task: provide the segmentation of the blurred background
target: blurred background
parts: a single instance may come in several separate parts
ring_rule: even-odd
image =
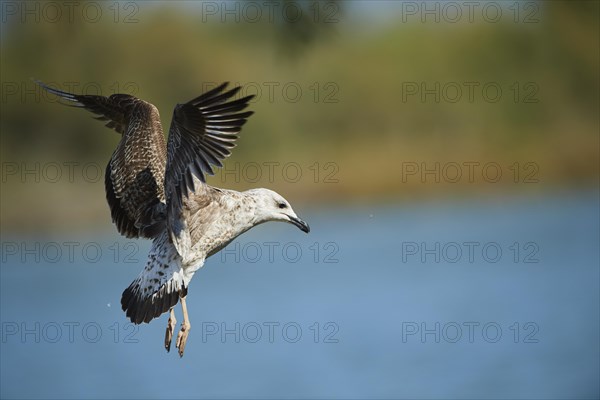
[[[1,398],[316,398],[596,398],[600,397],[599,295],[599,3],[583,1],[458,2],[296,1],[248,2],[1,2],[1,214]],[[192,327],[184,359],[161,349],[166,316],[138,328],[128,324],[120,308],[120,293],[142,269],[151,242],[119,237],[109,218],[102,173],[120,137],[85,111],[66,107],[32,83],[31,77],[76,94],[130,93],[158,106],[166,134],[174,107],[225,81],[242,86],[241,96],[254,93],[253,112],[230,159],[208,184],[239,190],[265,186],[284,195],[313,229],[308,236],[289,226],[267,224],[251,230],[207,262],[191,284],[188,302]]]

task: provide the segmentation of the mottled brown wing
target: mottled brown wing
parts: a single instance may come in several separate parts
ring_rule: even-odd
[[[248,96],[235,100],[231,100],[240,89],[239,87],[224,92],[227,82],[218,87],[184,104],[180,104],[175,107],[167,144],[167,161],[165,183],[170,228],[177,236],[182,227],[180,219],[183,197],[194,191],[194,176],[199,179],[202,185],[205,181],[205,174],[213,175],[213,166],[222,167],[221,161],[230,155],[230,149],[235,146],[235,142],[242,127],[253,112],[239,112],[246,108],[252,96]]]
[[[158,113],[152,105],[140,103],[131,113],[128,127],[113,154],[107,168],[105,179],[107,198],[111,211],[112,217],[120,233],[127,237],[139,237],[154,238],[166,227],[164,184],[164,176],[166,161],[166,147]]]
[[[67,101],[69,105],[86,109],[97,115],[98,120],[109,121],[105,124],[123,135],[107,166],[105,176],[106,197],[111,211],[112,219],[120,233],[128,238],[139,237],[154,238],[166,225],[164,185],[164,174],[166,163],[166,147],[158,110],[151,104],[127,94],[115,94],[108,97],[92,95],[76,95],[52,88],[36,80],[41,87]]]
[[[114,94],[109,97],[94,95],[77,95],[52,88],[40,81],[34,80],[37,84],[47,91],[56,95],[69,103],[62,103],[71,106],[85,109],[97,115],[96,119],[103,121],[108,121],[105,126],[113,129],[122,134],[127,127],[128,117],[131,111],[135,106],[141,100],[133,96],[125,94]]]

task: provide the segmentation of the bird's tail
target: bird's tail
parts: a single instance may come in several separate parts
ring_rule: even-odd
[[[171,308],[176,305],[180,297],[184,297],[187,293],[187,287],[190,281],[183,269],[181,259],[175,248],[169,239],[169,234],[165,231],[155,239],[151,248],[145,268],[123,293],[121,300],[122,309],[126,312],[127,317],[135,324],[146,323],[166,312]]]
[[[158,290],[151,292],[148,286],[144,287],[138,278],[132,282],[130,286],[124,290],[121,300],[122,309],[126,312],[126,316],[130,319],[132,323],[139,324],[143,322],[147,323],[168,311],[178,303],[180,297],[187,295],[187,288],[182,285],[180,289],[175,289],[168,282],[161,285]]]

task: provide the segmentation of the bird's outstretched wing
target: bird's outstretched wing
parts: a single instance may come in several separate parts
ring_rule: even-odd
[[[51,87],[38,80],[34,80],[39,86],[63,100],[63,104],[71,106],[85,109],[97,115],[95,119],[103,121],[108,121],[105,126],[113,129],[122,134],[123,134],[128,124],[128,117],[135,105],[142,100],[133,96],[125,94],[114,94],[109,97],[94,95],[77,95],[62,91]]]
[[[105,124],[123,135],[106,168],[105,181],[106,196],[111,212],[112,219],[120,233],[128,238],[139,237],[154,238],[166,227],[164,184],[164,174],[166,162],[166,147],[158,110],[151,104],[128,94],[114,94],[108,97],[95,95],[77,95],[52,88],[39,81],[35,81],[39,86],[61,98],[65,104],[86,109],[96,115],[98,120],[109,121]]]
[[[205,174],[214,175],[213,167],[222,167],[221,161],[230,155],[230,149],[235,146],[235,142],[242,127],[253,112],[249,111],[241,112],[247,107],[252,95],[235,100],[230,100],[240,91],[239,87],[224,92],[229,83],[225,83],[184,104],[180,104],[175,107],[167,144],[167,160],[165,180],[165,186],[169,219],[169,227],[176,236],[182,228],[180,219],[184,196],[195,190],[194,177],[200,180],[195,182],[202,184],[205,182]]]

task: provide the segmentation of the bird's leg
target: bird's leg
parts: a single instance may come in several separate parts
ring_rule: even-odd
[[[191,325],[189,321],[186,304],[185,296],[180,298],[183,314],[183,320],[182,325],[177,337],[176,346],[179,351],[180,358],[181,356],[182,358],[184,351],[188,335],[191,328]]]
[[[165,335],[165,347],[168,353],[170,350],[171,344],[174,331],[176,324],[176,320],[174,310],[174,308],[171,308]]]

